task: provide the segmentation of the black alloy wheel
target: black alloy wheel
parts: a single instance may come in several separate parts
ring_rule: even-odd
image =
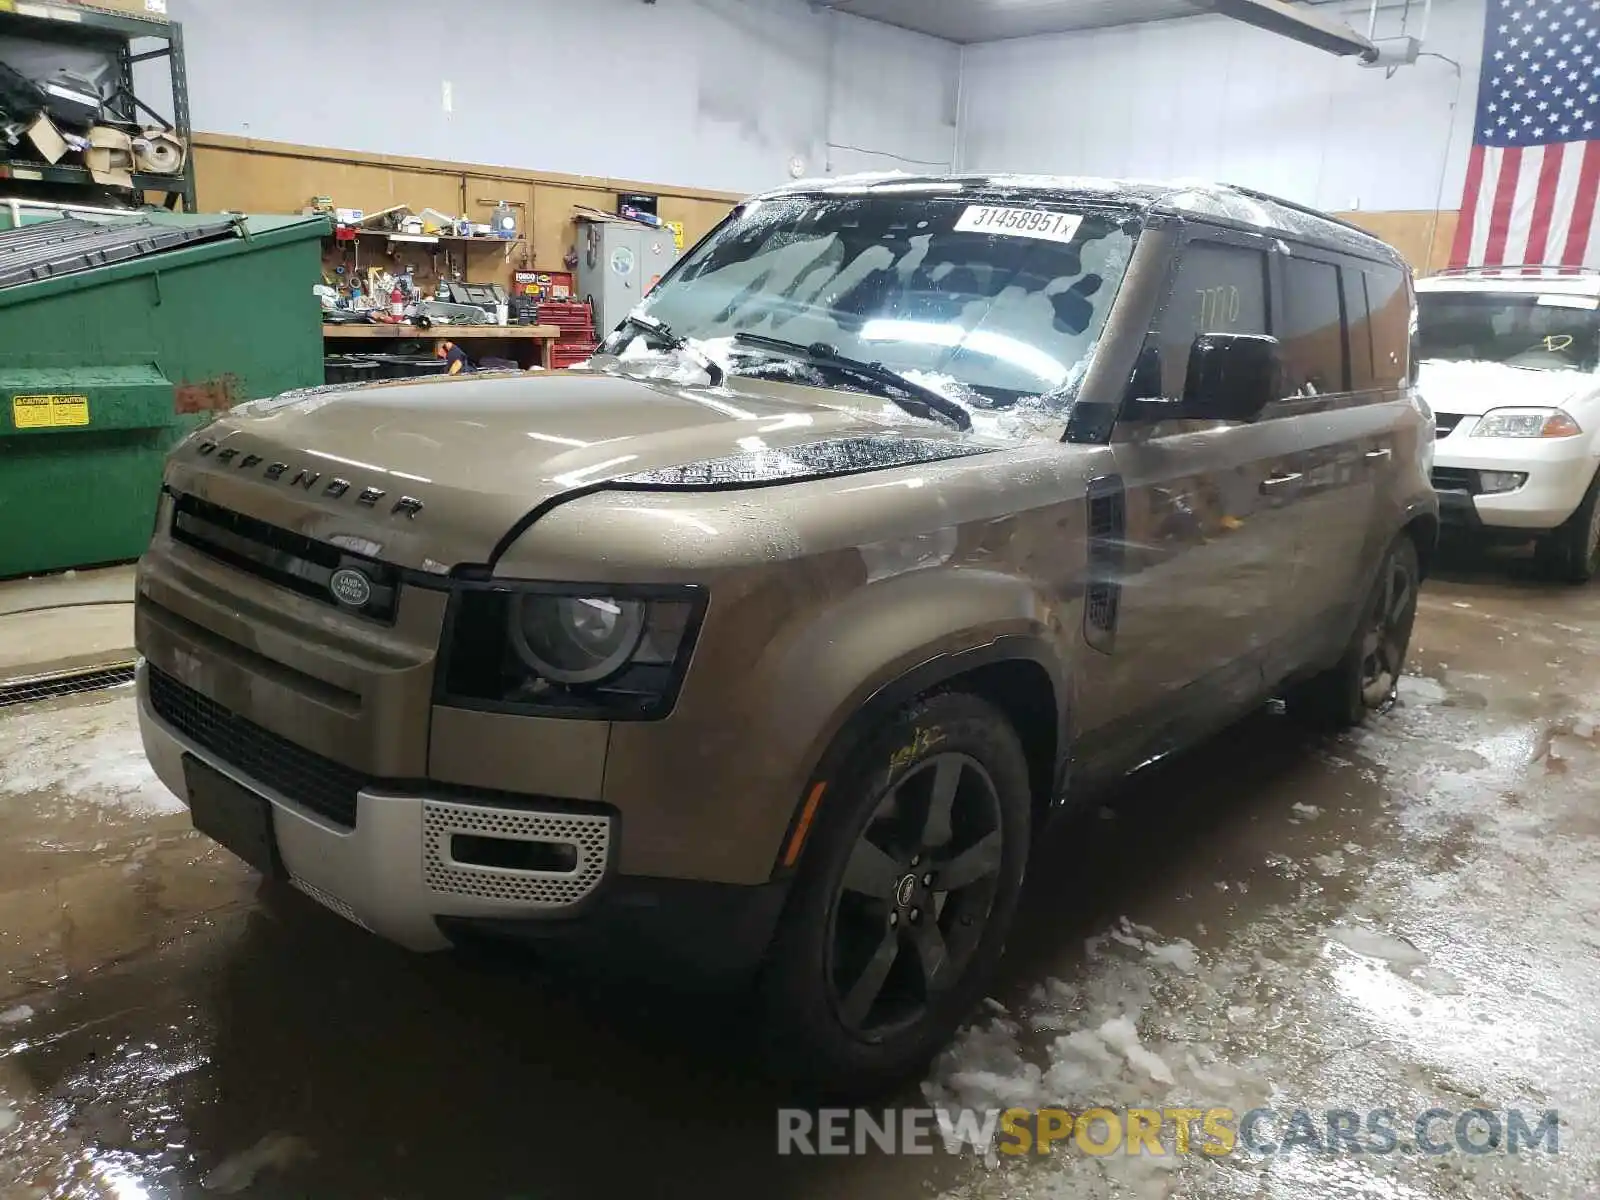
[[[764,1054],[769,1070],[814,1098],[862,1099],[909,1082],[943,1048],[980,999],[1000,959],[1025,876],[1035,810],[1028,758],[1016,731],[999,708],[982,696],[953,691],[924,696],[861,733],[846,732],[826,778],[826,789],[760,977]]]
[[[1364,601],[1354,632],[1337,664],[1292,686],[1286,695],[1291,712],[1310,719],[1314,725],[1341,729],[1361,724],[1369,714],[1385,711],[1394,704],[1413,630],[1422,575],[1416,543],[1404,532],[1389,546]]]
[[[929,1008],[964,972],[981,941],[993,905],[1003,858],[1003,832],[999,799],[993,779],[978,761],[962,753],[941,753],[927,757],[885,791],[856,840],[836,892],[828,941],[827,976],[832,1001],[841,1025],[864,1040],[879,1040],[923,1020]]]
[[[1361,699],[1367,710],[1377,711],[1391,704],[1395,697],[1414,620],[1417,582],[1410,562],[1397,555],[1386,558],[1377,604],[1372,609],[1361,647]]]

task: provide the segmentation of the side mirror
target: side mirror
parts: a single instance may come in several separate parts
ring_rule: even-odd
[[[1197,336],[1191,346],[1179,416],[1185,419],[1193,419],[1253,422],[1269,403],[1283,396],[1284,368],[1279,340],[1263,335],[1211,333]]]

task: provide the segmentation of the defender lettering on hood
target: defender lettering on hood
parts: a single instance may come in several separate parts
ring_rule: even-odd
[[[283,462],[267,462],[263,456],[251,453],[242,453],[234,448],[222,448],[218,442],[207,439],[196,444],[196,455],[200,457],[215,456],[214,462],[231,464],[240,471],[250,471],[266,463],[259,475],[272,483],[286,481],[290,487],[300,487],[309,492],[315,490],[322,478],[322,473],[302,468],[289,477],[291,465]],[[320,495],[330,499],[341,499],[347,496],[355,486],[353,482],[333,476],[320,490]],[[401,514],[412,520],[424,507],[424,502],[414,497],[402,495],[394,501],[389,513]],[[355,504],[374,509],[388,494],[387,490],[365,485],[355,495]]]

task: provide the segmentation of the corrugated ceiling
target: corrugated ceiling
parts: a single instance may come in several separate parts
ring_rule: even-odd
[[[1202,10],[1185,0],[820,0],[822,6],[963,43],[969,43],[1118,25],[1195,15]]]

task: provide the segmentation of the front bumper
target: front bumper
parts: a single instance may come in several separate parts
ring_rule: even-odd
[[[1440,507],[1440,523],[1446,529],[1469,532],[1481,532],[1484,526],[1474,502],[1474,496],[1467,491],[1442,487],[1437,491]]]
[[[488,800],[446,788],[415,793],[367,786],[357,793],[353,827],[347,828],[219,757],[162,719],[151,703],[149,667],[141,662],[137,678],[139,722],[145,753],[160,780],[181,799],[189,798],[183,758],[190,755],[267,802],[286,881],[323,906],[371,932],[417,952],[442,950],[475,933],[544,944],[579,958],[636,958],[660,971],[688,970],[700,976],[742,975],[755,967],[770,940],[783,901],[785,885],[745,886],[623,877],[614,872],[620,820],[614,813],[521,797]],[[517,839],[569,845],[574,852],[570,869],[555,871],[488,866],[455,858],[457,836]]]
[[[1586,437],[1567,439],[1468,438],[1459,430],[1437,444],[1434,468],[1446,522],[1465,526],[1525,530],[1530,534],[1558,528],[1578,508],[1597,468]],[[1480,471],[1526,472],[1527,480],[1514,491],[1486,494],[1441,486],[1440,480]],[[1451,490],[1459,493],[1452,499],[1445,498]],[[1472,520],[1463,519],[1470,508]]]

